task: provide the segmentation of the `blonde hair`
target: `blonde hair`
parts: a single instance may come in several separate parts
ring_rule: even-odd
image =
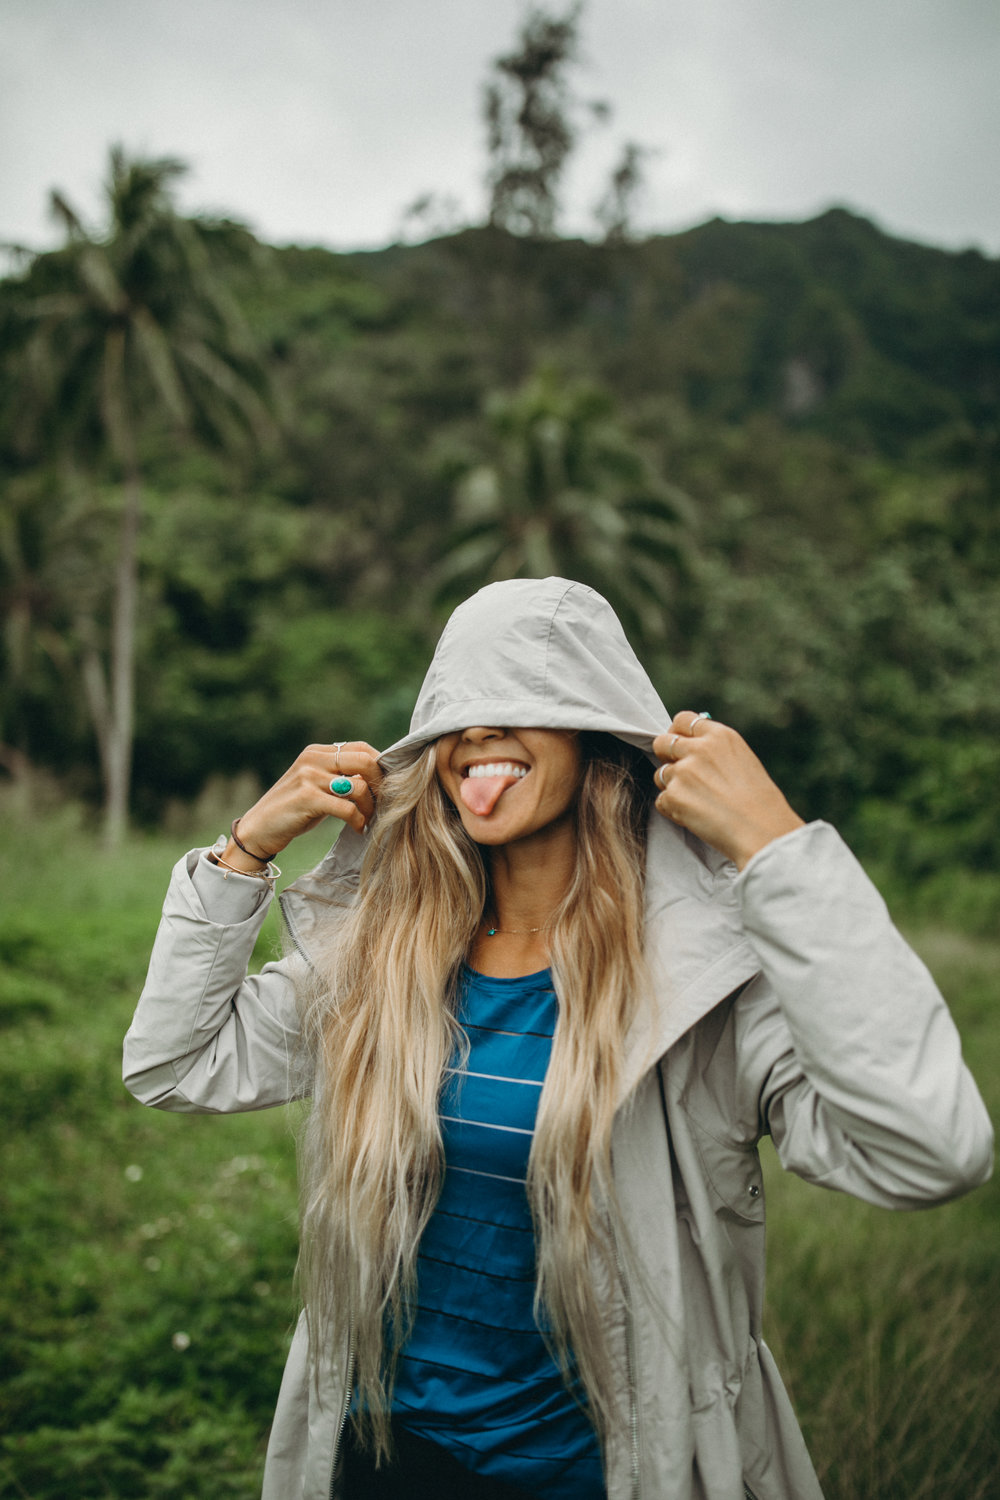
[[[389,1415],[396,1364],[411,1325],[419,1242],[443,1184],[444,1160],[437,1105],[446,1067],[468,1050],[455,1014],[457,980],[490,896],[488,868],[436,778],[433,744],[411,766],[385,777],[356,903],[324,941],[304,996],[305,1034],[317,1066],[317,1086],[303,1141],[302,1243],[300,1277],[315,1359],[351,1340],[357,1391],[356,1428],[380,1458],[390,1451]],[[610,1148],[623,1042],[643,978],[642,939],[645,837],[652,778],[635,774],[639,753],[609,735],[583,734],[583,773],[576,805],[577,859],[570,885],[555,917],[550,949],[558,1018],[529,1160],[527,1188],[536,1234],[536,1316],[566,1377],[575,1369],[586,1393],[590,1416],[602,1437],[619,1416],[593,1271],[595,1253],[613,1268],[615,1207]]]

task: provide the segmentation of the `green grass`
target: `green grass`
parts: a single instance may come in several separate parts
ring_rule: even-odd
[[[771,1147],[764,1152],[769,1232],[769,1277],[765,1333],[783,1370],[827,1495],[835,1500],[988,1500],[1000,1494],[1000,1182],[994,1181],[963,1199],[923,1212],[895,1214],[810,1187],[781,1170]],[[963,1049],[995,1121],[1000,1104],[1000,944],[937,928],[906,931],[949,999],[963,1035]]]
[[[3,1272],[0,1313],[5,1372],[0,1393],[0,1495],[41,1500],[96,1496],[248,1499],[259,1492],[263,1447],[295,1312],[292,1285],[296,1248],[294,1109],[220,1118],[168,1115],[143,1108],[128,1097],[120,1082],[121,1043],[141,985],[168,871],[189,840],[137,839],[113,858],[92,847],[68,811],[37,825],[0,817],[0,1085],[4,1102],[3,1173]],[[323,839],[305,842],[289,875],[319,857]],[[265,957],[280,944],[276,921],[269,919],[257,951]]]
[[[120,1048],[141,982],[170,865],[194,838],[137,838],[116,858],[96,850],[70,809],[30,823],[0,806],[0,1083],[4,1102],[0,1426],[0,1497],[23,1500],[111,1497],[115,1500],[252,1500],[259,1492],[263,1448],[295,1312],[292,1279],[295,1256],[294,1109],[223,1118],[164,1115],[133,1103],[120,1084]],[[766,1333],[785,1372],[830,1500],[984,1500],[1000,1491],[998,1189],[992,1185],[955,1204],[918,1215],[890,1215],[804,1186],[767,1160],[770,1278]],[[923,929],[911,934],[951,997],[965,1036],[967,1054],[996,1111],[1000,1058],[1000,945],[947,931]],[[328,836],[320,829],[286,860],[286,879],[319,858]],[[257,951],[263,957],[279,945],[278,925],[270,920]]]

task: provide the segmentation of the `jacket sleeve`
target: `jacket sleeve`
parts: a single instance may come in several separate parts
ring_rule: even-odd
[[[762,974],[739,999],[742,1071],[754,1084],[761,1127],[771,1134],[782,1165],[807,1179],[886,1207],[915,1208],[954,1197],[989,1178],[994,1140],[988,1114],[962,1058],[958,1032],[930,973],[893,926],[882,898],[832,827],[814,822],[772,843],[753,857],[737,881],[746,931],[761,960]]]
[[[308,1071],[302,1054],[294,972],[303,961],[297,957],[267,964],[257,976],[246,973],[252,952],[272,896],[261,881],[234,877],[228,880],[195,849],[181,859],[173,870],[142,994],[124,1044],[124,1083],[140,1102],[172,1111],[225,1113],[256,1109],[283,1103],[308,1092]]]

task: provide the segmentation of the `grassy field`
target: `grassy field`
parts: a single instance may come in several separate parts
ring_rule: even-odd
[[[95,849],[70,809],[31,821],[0,805],[0,1068],[3,1090],[3,1235],[0,1496],[31,1500],[111,1497],[115,1500],[250,1500],[258,1493],[263,1448],[295,1309],[291,1282],[295,1255],[294,1110],[224,1118],[165,1116],[135,1105],[120,1086],[120,1047],[141,981],[170,864],[194,838],[137,838],[115,859]],[[985,1500],[1000,1493],[1000,1339],[1000,1218],[996,1185],[931,1213],[893,1216],[786,1179],[769,1156],[770,1273],[767,1333],[788,1381],[830,1500]],[[1000,1072],[1000,945],[953,932],[923,928],[910,934],[954,1003],[971,1063],[996,1113]],[[326,843],[321,830],[288,860],[287,877],[313,862]],[[272,952],[280,938],[270,924],[261,945]]]

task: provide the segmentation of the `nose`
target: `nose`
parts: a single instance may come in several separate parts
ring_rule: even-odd
[[[474,744],[485,744],[493,740],[502,739],[506,732],[504,728],[484,726],[474,726],[466,729],[462,734],[462,740]]]

